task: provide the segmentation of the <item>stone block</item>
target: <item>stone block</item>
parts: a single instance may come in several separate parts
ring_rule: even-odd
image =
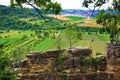
[[[44,58],[57,58],[61,52],[60,50],[50,50],[45,52],[42,54],[43,59]]]
[[[92,52],[92,49],[89,47],[74,47],[76,48],[68,49],[67,48],[68,53],[75,57],[86,56],[91,56]]]
[[[29,76],[28,80],[38,80],[39,74],[29,74]]]
[[[67,79],[68,80],[82,80],[83,76],[84,75],[77,73],[73,73],[75,74],[68,74]]]
[[[25,74],[23,74],[19,76],[21,80],[28,80],[29,76]]]
[[[63,65],[62,63],[63,67],[64,68],[73,68],[73,58],[65,58],[67,59],[63,60]]]
[[[114,80],[114,74],[113,73],[101,72],[99,73],[90,73],[86,75],[84,76],[86,76],[86,80]]]
[[[39,74],[38,80],[55,80],[53,74],[51,73],[43,73]]]
[[[29,59],[30,59],[34,57],[34,58],[38,57],[42,57],[40,56],[44,53],[42,52],[37,51],[33,51],[31,52],[25,56]]]
[[[28,59],[25,59],[20,62],[22,68],[23,67],[27,67],[28,65]]]

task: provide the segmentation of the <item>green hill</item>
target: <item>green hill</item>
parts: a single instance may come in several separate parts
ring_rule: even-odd
[[[60,43],[61,48],[69,48],[69,39],[67,36],[68,34],[65,29],[66,29],[67,25],[66,24],[67,21],[63,21],[59,20],[49,17],[45,16],[46,17],[50,20],[46,22],[44,19],[42,19],[33,9],[29,9],[23,8],[25,9],[17,8],[14,9],[9,7],[4,6],[0,6],[0,44],[4,44],[5,45],[4,50],[10,57],[13,57],[17,59],[17,57],[24,58],[27,53],[31,51],[44,51],[52,49],[57,49],[56,43],[60,44],[55,40],[59,32],[61,35],[61,41]],[[82,37],[81,40],[79,40],[73,39],[75,40],[73,46],[73,47],[80,46],[90,46],[93,48],[93,52],[94,56],[97,52],[104,54],[105,53],[104,49],[103,49],[107,41],[109,41],[109,36],[105,33],[101,31],[102,32],[98,31],[101,29],[97,27],[93,27],[87,26],[88,27],[82,26],[80,26],[76,24],[76,25],[72,26],[74,27],[74,30],[76,30],[82,33]],[[72,17],[70,16],[68,17],[74,20],[84,20],[83,18],[77,17]]]
[[[56,28],[56,26],[54,25],[61,23],[61,21],[57,20],[56,20],[53,18],[45,16],[45,17],[50,19],[50,20],[49,22],[45,22],[44,19],[42,19],[39,15],[34,9],[22,8],[23,9],[19,8],[14,8],[3,6],[0,5],[0,29],[8,29],[21,30],[34,29],[38,28],[40,29],[42,28],[47,29],[48,27],[51,28]],[[51,20],[52,22],[52,23],[50,22]]]

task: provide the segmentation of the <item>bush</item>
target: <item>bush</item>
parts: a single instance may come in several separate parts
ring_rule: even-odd
[[[0,31],[0,33],[5,33],[2,31]]]
[[[100,52],[96,52],[96,56],[101,55],[101,53]]]
[[[1,36],[0,36],[1,39],[3,37]]]
[[[27,35],[23,35],[21,39],[21,40],[27,38],[28,36]]]

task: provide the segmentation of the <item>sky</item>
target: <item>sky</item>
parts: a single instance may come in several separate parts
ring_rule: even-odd
[[[82,7],[83,0],[53,0],[56,1],[62,5],[60,6],[64,9],[84,9],[84,10],[88,8]],[[10,5],[10,0],[0,0],[0,5],[8,5],[6,6]],[[111,6],[111,1],[113,0],[107,0],[110,2],[107,4],[102,6],[101,8],[105,8],[106,9],[110,4]],[[25,4],[24,6],[26,6]],[[27,5],[27,7],[28,7],[28,6]]]

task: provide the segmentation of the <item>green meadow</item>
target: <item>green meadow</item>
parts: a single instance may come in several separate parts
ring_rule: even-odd
[[[56,39],[47,38],[43,39],[38,38],[36,35],[34,30],[30,31],[32,30],[10,30],[9,32],[3,31],[5,33],[1,33],[0,36],[1,36],[0,40],[0,44],[5,43],[5,47],[4,49],[6,53],[10,53],[13,54],[13,52],[19,49],[20,49],[24,52],[20,54],[24,56],[31,51],[44,51],[53,49],[57,49],[56,43],[57,43]],[[72,47],[85,46],[90,46],[93,50],[93,55],[94,57],[96,53],[106,54],[105,53],[105,46],[106,44],[109,40],[109,36],[106,34],[88,34],[88,32],[82,32],[82,38],[81,40],[77,39],[78,40],[72,40],[73,42]],[[61,37],[60,43],[60,47],[63,49],[65,48],[69,48],[70,44],[69,46],[69,39],[68,39],[66,31],[62,30],[60,33]]]
[[[69,20],[67,21],[74,22],[82,21],[86,18],[76,16],[65,16],[71,20]]]
[[[24,58],[28,52],[29,53],[31,51],[44,51],[53,49],[57,49],[57,46],[59,42],[59,47],[63,49],[68,48],[69,48],[70,44],[69,42],[70,40],[67,35],[70,34],[66,32],[67,24],[68,23],[78,22],[79,23],[74,25],[75,30],[79,30],[80,31],[82,35],[81,39],[73,39],[72,42],[72,47],[85,46],[89,46],[92,48],[93,52],[93,56],[95,56],[97,52],[98,53],[105,54],[105,46],[108,41],[109,41],[109,37],[108,34],[99,32],[100,28],[99,26],[81,26],[80,27],[79,22],[85,22],[86,18],[81,17],[77,16],[65,16],[70,19],[66,21],[54,19],[53,17],[46,17],[51,21],[46,21],[43,19],[35,15],[38,15],[33,13],[27,13],[26,11],[22,11],[26,14],[22,14],[18,12],[17,13],[16,17],[13,16],[15,16],[14,13],[17,12],[13,9],[12,8],[12,12],[7,15],[1,16],[1,21],[2,25],[0,27],[1,28],[0,33],[0,44],[2,44],[4,45],[3,49],[5,53],[7,53],[12,59],[13,57],[18,58],[15,56],[19,56],[20,58]],[[60,36],[60,41],[57,41],[58,33],[62,36]],[[7,7],[3,7],[3,9],[7,9]],[[6,20],[3,23],[2,19]],[[95,19],[93,19],[91,20],[95,22]],[[9,17],[9,22],[7,21],[8,19]],[[12,17],[9,16],[13,15],[12,16]],[[3,12],[2,10],[1,12]],[[4,23],[5,22],[7,23]]]

